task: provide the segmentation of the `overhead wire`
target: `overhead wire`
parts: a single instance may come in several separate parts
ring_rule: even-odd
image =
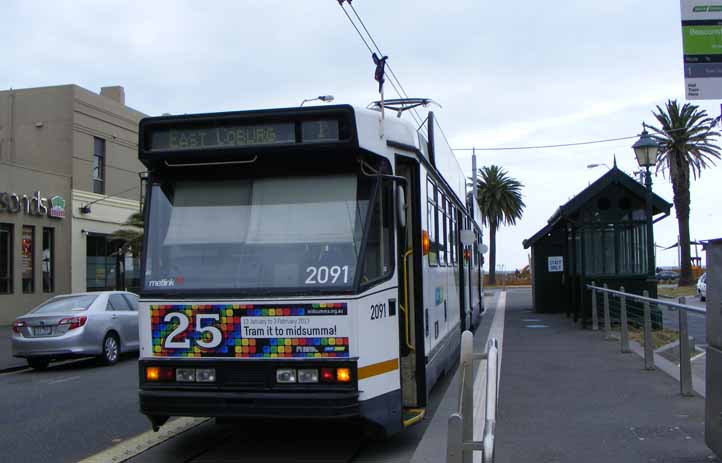
[[[354,14],[358,20],[379,54],[383,56],[383,54],[375,40],[362,19],[351,2],[349,2],[349,6],[350,6]],[[401,98],[410,98],[400,81],[394,72],[390,64],[388,62],[386,65],[393,80],[389,79],[392,84],[394,79],[401,90],[401,93],[397,92]],[[421,118],[416,109],[417,108],[412,108],[412,112],[417,116],[413,119],[420,125],[422,125]],[[403,96],[400,94],[403,93]]]
[[[409,98],[408,94],[389,64],[387,62],[386,67],[389,71],[390,77],[388,81],[396,93],[400,98]],[[364,36],[343,5],[344,1],[340,1],[339,5],[351,24],[354,28],[368,50],[371,54],[375,53]],[[351,2],[348,2],[354,14],[379,54],[384,56],[376,42],[358,13],[353,6]],[[415,108],[412,108],[411,116],[420,127],[423,124],[422,119]]]
[[[605,143],[638,138],[641,134],[636,134],[636,135],[612,138],[591,140],[587,141],[540,145],[509,147],[481,147],[459,148],[451,148],[455,151],[496,151],[519,150],[541,149],[578,146]],[[665,133],[688,129],[685,127],[680,127],[674,129],[664,130]],[[645,124],[645,128],[650,126]]]

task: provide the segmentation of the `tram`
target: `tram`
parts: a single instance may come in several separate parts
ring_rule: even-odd
[[[422,420],[432,386],[458,359],[461,331],[479,324],[483,310],[480,215],[458,162],[440,132],[431,111],[423,130],[400,118],[390,117],[379,104],[367,110],[344,105],[143,118],[139,133],[139,159],[149,170],[144,208],[146,229],[141,274],[139,388],[140,408],[157,431],[172,415],[225,418],[359,418],[390,435]]]

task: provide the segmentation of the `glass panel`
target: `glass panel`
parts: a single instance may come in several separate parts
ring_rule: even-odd
[[[34,226],[22,226],[22,237],[21,248],[22,252],[21,265],[23,292],[26,293],[34,293]]]
[[[0,294],[7,294],[12,293],[13,273],[13,257],[12,253],[13,247],[13,242],[12,225],[6,224],[0,224]]]
[[[368,230],[368,238],[361,279],[361,283],[364,284],[383,277],[389,273],[393,267],[392,258],[392,246],[393,232],[391,224],[393,220],[392,216],[393,210],[390,184],[387,183],[377,197]]]
[[[437,233],[436,231],[438,227],[436,220],[435,196],[436,188],[432,182],[428,181],[427,184],[427,224],[430,244],[429,257],[429,266],[437,266],[439,263],[438,256]]]
[[[55,297],[45,302],[31,312],[35,314],[40,313],[60,313],[78,311],[87,310],[96,298],[96,295],[73,295],[69,296],[61,296]]]
[[[151,289],[167,288],[194,289],[286,288],[351,287],[354,281],[372,188],[377,181],[351,174],[307,177],[261,178],[249,180],[193,181],[184,180],[153,186],[151,194],[145,286]],[[370,223],[378,228],[382,206],[376,205]]]
[[[603,269],[603,274],[616,274],[615,255],[615,246],[614,225],[609,225],[603,229]]]
[[[109,302],[116,311],[132,311],[131,307],[126,299],[120,294],[111,294],[109,297]]]
[[[43,285],[43,292],[54,292],[54,286],[54,229],[48,228],[43,228],[43,240],[42,263]]]
[[[444,211],[446,199],[441,191],[437,191],[436,213],[438,225],[438,244],[439,264],[443,266],[447,265],[446,246],[447,227],[445,209]]]
[[[119,265],[117,253],[120,243],[114,241],[110,241],[107,236],[101,235],[89,235],[86,239],[86,286],[88,291],[94,291],[113,290],[118,289],[118,267]]]

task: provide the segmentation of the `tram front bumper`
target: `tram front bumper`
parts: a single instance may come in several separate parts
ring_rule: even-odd
[[[348,418],[360,416],[358,392],[296,392],[292,393],[272,392],[264,393],[242,392],[155,390],[140,390],[140,409],[143,414],[150,416],[172,416],[256,418]]]

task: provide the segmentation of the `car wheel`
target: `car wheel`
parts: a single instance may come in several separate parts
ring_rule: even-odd
[[[116,364],[118,360],[120,355],[120,343],[116,334],[110,333],[106,335],[103,341],[102,350],[101,360],[103,364],[107,365],[111,365]]]
[[[34,359],[27,359],[27,362],[29,366],[33,369],[41,371],[46,369],[50,363],[49,360],[38,358]]]

